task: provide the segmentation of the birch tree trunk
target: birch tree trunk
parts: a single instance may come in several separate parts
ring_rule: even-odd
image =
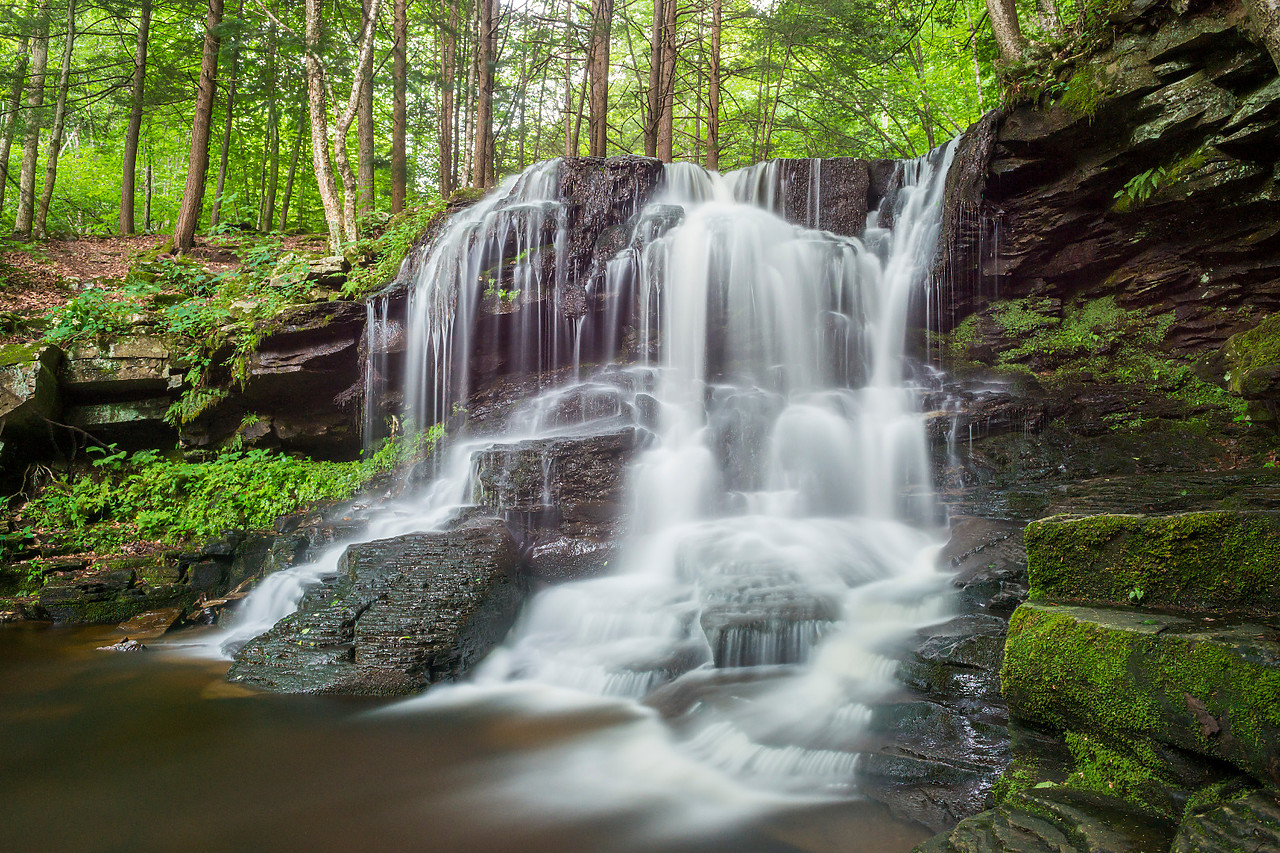
[[[338,253],[343,237],[343,213],[338,194],[330,152],[326,89],[323,66],[318,54],[323,26],[322,15],[322,0],[305,0],[305,53],[304,64],[308,93],[313,163],[329,236],[329,249],[334,254]]]

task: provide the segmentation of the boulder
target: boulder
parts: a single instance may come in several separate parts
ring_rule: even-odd
[[[1167,850],[1172,833],[1171,827],[1118,798],[1098,793],[1058,787],[1045,787],[1018,793],[996,808],[961,821],[955,828],[916,847],[914,853],[1156,853]]]
[[[249,642],[238,654],[227,678],[233,681],[282,693],[398,695],[416,692],[436,682],[464,676],[502,638],[514,619],[525,590],[517,570],[516,546],[503,524],[496,519],[478,519],[448,532],[423,533],[353,545],[342,555],[337,576],[307,591],[295,613],[279,621],[271,630]]]
[[[181,608],[166,608],[166,609],[144,612],[118,625],[116,630],[126,635],[127,638],[134,640],[146,640],[153,639],[162,635],[180,621],[183,612]]]
[[[1259,851],[1280,850],[1280,804],[1274,791],[1254,791],[1220,804],[1189,809],[1174,839],[1170,853],[1238,853],[1242,851]]]
[[[1280,784],[1280,641],[1272,628],[1258,624],[1201,619],[1194,620],[1153,612],[1028,603],[1021,605],[1011,619],[1001,678],[1010,714],[1026,722],[1055,729],[1106,733],[1113,738],[1161,743],[1233,765],[1270,784]]]
[[[1040,599],[1125,605],[1134,604],[1186,611],[1221,610],[1258,613],[1280,613],[1280,513],[1217,511],[1165,516],[1100,515],[1081,518],[1058,516],[1030,523],[1025,534],[1031,597]]]
[[[89,401],[104,399],[136,399],[148,396],[166,396],[171,387],[171,353],[162,340],[156,337],[139,335],[117,339],[108,344],[88,343],[75,346],[68,351],[61,375],[62,387],[76,399]]]
[[[60,397],[56,373],[63,356],[58,347],[33,345],[12,345],[0,349],[0,421],[4,428],[4,436],[7,442],[19,434],[28,434],[45,428],[47,420],[55,417],[59,413]]]

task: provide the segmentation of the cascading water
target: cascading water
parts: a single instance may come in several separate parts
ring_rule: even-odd
[[[522,316],[506,329],[504,356],[512,373],[545,375],[573,360],[584,336],[613,363],[583,382],[542,392],[513,417],[500,437],[455,440],[441,475],[421,493],[376,517],[363,539],[437,528],[477,497],[470,457],[479,450],[536,437],[590,435],[643,421],[655,438],[629,469],[630,525],[609,576],[552,586],[533,597],[505,646],[489,656],[468,688],[440,688],[407,704],[483,703],[542,686],[643,702],[661,711],[682,754],[771,789],[845,793],[856,790],[858,764],[876,701],[894,688],[892,646],[907,633],[944,614],[943,578],[934,569],[939,513],[933,501],[925,436],[904,347],[912,301],[921,298],[940,226],[943,189],[955,143],[903,165],[891,230],[879,228],[873,212],[861,240],[793,226],[771,212],[776,196],[764,167],[724,177],[687,164],[667,166],[663,190],[633,220],[631,239],[592,286],[596,306],[576,327],[559,312],[562,270],[563,212],[556,202],[556,161],[533,167],[451,222],[427,255],[410,260],[417,282],[409,295],[405,413],[419,425],[447,417],[473,387],[469,363],[482,299],[516,301]],[[339,547],[311,566],[272,575],[251,595],[221,647],[230,651],[296,607],[305,585],[335,570]],[[566,420],[561,402],[570,394],[598,401]],[[810,220],[820,214],[815,167],[811,173]],[[388,324],[380,307],[371,315],[383,335]]]

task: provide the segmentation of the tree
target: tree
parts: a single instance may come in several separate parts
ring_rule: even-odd
[[[67,0],[67,19],[54,118],[46,158],[45,178],[34,226],[35,236],[43,238],[47,237],[47,217],[57,176],[58,161],[63,142],[66,116],[66,109],[73,53],[76,35],[76,0]]]
[[[493,107],[498,19],[497,0],[478,0],[477,69],[476,129],[474,137],[473,186],[482,189],[493,185],[495,176],[493,118]]]
[[[230,62],[223,134],[221,143],[219,165],[210,221],[210,229],[216,229],[220,221],[221,210],[226,182],[230,145],[233,132],[238,79],[241,35],[238,30],[243,14],[243,0],[239,1],[234,22],[237,28],[228,46],[230,54]]]
[[[184,254],[193,247],[197,222],[201,214],[208,163],[210,132],[220,47],[220,30],[225,0],[208,0],[200,73],[193,119],[186,182],[174,232],[174,251]]]
[[[589,49],[590,88],[589,154],[593,156],[605,156],[607,152],[609,66],[609,51],[613,12],[613,0],[592,0],[592,13]]]
[[[135,46],[131,93],[131,107],[123,157],[122,190],[118,226],[121,234],[134,234],[135,188],[136,164],[143,110],[149,34],[152,12],[152,0],[140,0],[139,20]]]
[[[393,87],[392,144],[392,191],[391,210],[394,215],[404,211],[407,186],[407,153],[406,136],[407,114],[407,49],[408,33],[407,0],[394,0],[393,19]]]
[[[721,75],[721,66],[722,0],[712,0],[711,43],[709,58],[710,62],[708,86],[708,102],[706,148],[706,168],[714,170],[719,168],[719,150]]]
[[[374,210],[374,121],[373,117],[374,91],[373,63],[369,62],[360,72],[360,85],[359,104],[357,114],[357,181],[358,191],[357,214],[359,218],[364,219]],[[370,15],[370,0],[362,0],[362,16],[364,20],[376,20],[376,15]]]
[[[1021,31],[1014,0],[985,0],[988,15],[1001,58],[1005,63],[1012,63],[1019,60],[1026,45],[1025,39]]]
[[[49,24],[48,0],[39,0],[35,20],[35,30],[31,38],[32,50],[31,73],[28,82],[27,106],[28,114],[19,182],[19,196],[14,229],[15,236],[30,238],[32,234],[35,205],[35,188],[36,172],[48,50]]]
[[[6,192],[10,177],[9,172],[9,164],[12,145],[16,130],[21,122],[21,104],[27,69],[30,61],[29,38],[24,34],[20,43],[18,63],[14,71],[14,75],[5,111],[6,120],[3,141],[0,145],[0,212],[3,211]]]

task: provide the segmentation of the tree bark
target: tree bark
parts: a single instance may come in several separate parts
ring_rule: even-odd
[[[212,112],[216,91],[216,79],[220,46],[219,27],[223,17],[224,0],[208,0],[208,5],[201,65],[193,123],[185,188],[175,227],[174,251],[184,253],[193,248],[196,226],[201,213],[207,172]]]
[[[391,213],[398,214],[404,210],[407,186],[407,149],[406,136],[407,114],[407,39],[408,32],[407,0],[394,0],[393,20],[393,84]]]
[[[376,33],[376,22],[381,6],[381,0],[371,0],[363,17],[360,41],[354,82],[347,105],[336,121],[333,137],[333,162],[342,183],[342,230],[346,240],[353,241],[359,237],[357,210],[359,189],[357,176],[351,164],[347,150],[347,135],[360,107],[362,85],[360,81],[369,77],[373,56],[373,44]]]
[[[1026,42],[1019,25],[1015,0],[985,0],[989,18],[1001,60],[1006,63],[1013,63],[1020,59]]]
[[[574,110],[572,60],[574,53],[573,37],[574,25],[574,0],[570,0],[566,4],[565,56],[564,73],[564,156],[569,157],[576,157],[578,153],[573,131],[573,122]]]
[[[375,203],[374,170],[373,82],[373,63],[369,62],[361,74],[361,84],[357,114],[357,217],[363,221],[373,212]],[[376,14],[370,15],[370,0],[362,0],[362,15],[373,27],[376,22]]]
[[[45,177],[34,227],[36,237],[47,238],[47,216],[56,180],[58,161],[64,133],[69,83],[76,31],[76,0],[67,0],[67,25],[59,79],[54,118],[46,159]]]
[[[492,116],[494,87],[494,70],[497,28],[497,15],[496,0],[479,0],[479,25],[477,35],[477,86],[476,129],[474,137],[473,174],[473,185],[480,190],[493,184],[494,171],[493,128]]]
[[[21,112],[22,94],[30,58],[29,40],[24,34],[20,43],[18,64],[15,70],[13,83],[6,104],[6,122],[3,141],[0,145],[0,212],[2,212],[9,180],[9,164],[13,141],[17,128],[21,122]]]
[[[664,0],[653,0],[653,14],[650,43],[650,67],[646,102],[647,106],[647,113],[644,130],[645,155],[651,157],[657,156],[657,142],[659,118],[662,110],[663,74],[663,51],[665,24]]]
[[[19,183],[19,195],[14,231],[17,236],[29,238],[32,233],[35,204],[35,183],[41,121],[44,96],[44,81],[47,63],[49,19],[48,0],[40,0],[36,14],[36,28],[32,38],[32,54],[31,73],[28,83],[27,105],[28,111]]]
[[[330,156],[326,90],[323,67],[318,54],[322,31],[322,0],[305,0],[305,56],[304,63],[310,107],[310,120],[313,162],[328,231],[330,252],[337,254],[343,238],[343,212],[337,189],[332,161]]]
[[[710,48],[706,148],[706,168],[712,170],[719,169],[719,126],[720,122],[721,50],[722,0],[712,0],[711,44]]]
[[[144,229],[149,233],[152,225],[152,201],[154,186],[153,166],[148,155],[148,161],[145,169],[144,182]]]
[[[274,220],[279,174],[279,137],[280,111],[276,93],[278,85],[277,36],[275,21],[271,20],[268,30],[268,51],[265,75],[267,84],[267,136],[264,153],[265,188],[259,201],[259,213],[256,227],[259,232],[270,231]],[[273,12],[277,5],[273,2]]]
[[[607,150],[609,59],[610,38],[613,12],[613,0],[592,0],[592,26],[589,50],[590,80],[589,155],[601,157],[606,156]]]
[[[1036,0],[1037,16],[1041,31],[1060,39],[1063,35],[1062,25],[1053,0]]]
[[[134,65],[131,94],[131,111],[126,136],[123,161],[121,202],[118,224],[119,232],[126,235],[135,233],[135,183],[138,147],[143,111],[149,32],[152,10],[152,0],[141,0],[138,30],[135,46]]]
[[[1280,0],[1244,0],[1244,7],[1254,29],[1263,42],[1271,56],[1276,67],[1280,71]]]
[[[441,198],[448,199],[456,189],[454,181],[455,170],[454,161],[456,138],[454,120],[459,13],[457,0],[450,0],[448,7],[448,16],[442,31],[441,124],[439,130],[439,183]]]
[[[234,109],[237,90],[239,63],[239,33],[235,34],[231,45],[230,56],[230,67],[224,126],[220,152],[220,158],[210,222],[210,229],[216,229],[219,223],[227,173],[230,143],[234,127]],[[236,20],[240,20],[243,10],[243,0],[237,7]]]
[[[662,83],[659,115],[657,129],[657,157],[664,162],[673,162],[674,129],[674,95],[676,52],[675,41],[677,18],[677,9],[676,0],[665,0],[662,39],[662,59],[661,63]]]

